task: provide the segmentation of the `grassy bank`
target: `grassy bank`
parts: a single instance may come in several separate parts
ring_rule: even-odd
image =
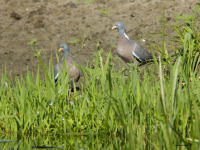
[[[169,56],[165,44],[165,23],[163,15],[163,31],[162,35],[163,43],[162,47],[150,44],[151,47],[159,52],[158,61],[155,57],[154,63],[142,68],[129,67],[127,75],[124,75],[123,70],[116,69],[113,58],[110,53],[105,54],[102,50],[98,51],[92,69],[90,65],[81,67],[83,75],[83,81],[80,86],[80,90],[72,94],[69,91],[69,87],[67,83],[67,76],[62,75],[60,83],[55,87],[52,75],[53,71],[52,63],[50,60],[49,67],[45,68],[35,48],[35,51],[41,66],[38,67],[38,73],[34,76],[29,72],[23,77],[18,77],[13,81],[8,79],[6,71],[1,75],[0,100],[0,132],[3,134],[17,133],[29,136],[35,136],[38,134],[58,134],[67,139],[68,135],[82,134],[83,135],[97,135],[102,134],[113,137],[120,136],[122,141],[125,142],[123,149],[194,149],[199,147],[200,131],[200,106],[199,57],[200,46],[199,39],[200,31],[197,12],[192,15],[178,17],[185,22],[180,25],[177,23],[171,27],[177,32],[177,36],[173,38],[173,42],[177,44],[176,52],[173,56]],[[45,72],[45,76],[40,76],[40,69]],[[106,55],[106,59],[104,63],[102,55]],[[69,141],[66,145],[74,146]]]

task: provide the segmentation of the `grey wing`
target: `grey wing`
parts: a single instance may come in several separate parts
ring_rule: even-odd
[[[140,45],[139,44],[134,42],[133,47],[132,53],[135,58],[140,62],[151,59],[153,59],[152,54],[150,53]]]

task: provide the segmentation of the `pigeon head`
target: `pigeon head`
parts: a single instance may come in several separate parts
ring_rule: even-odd
[[[125,28],[122,22],[115,22],[114,27],[113,25],[112,29],[116,29],[120,32],[118,33],[126,33]]]
[[[69,48],[67,44],[61,44],[60,46],[59,53],[61,51],[65,54],[71,55]]]

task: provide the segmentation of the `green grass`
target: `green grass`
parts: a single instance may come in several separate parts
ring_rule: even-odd
[[[93,70],[89,65],[80,67],[84,76],[80,86],[81,90],[74,93],[73,95],[69,93],[68,76],[62,75],[57,87],[54,86],[52,61],[49,62],[49,67],[45,67],[37,51],[34,47],[34,42],[30,43],[33,47],[40,64],[38,71],[34,78],[32,73],[28,72],[25,76],[18,77],[13,81],[8,78],[6,70],[1,74],[0,95],[0,133],[9,134],[17,133],[23,135],[30,136],[58,134],[68,141],[67,136],[78,134],[97,136],[101,134],[118,138],[125,143],[122,149],[195,149],[199,147],[200,131],[200,95],[199,68],[199,53],[200,49],[199,36],[199,26],[197,18],[186,17],[180,26],[177,19],[176,25],[172,25],[173,29],[177,32],[177,36],[173,38],[173,42],[179,44],[176,48],[176,53],[171,57],[166,51],[165,40],[161,49],[158,45],[150,45],[160,53],[158,61],[155,58],[153,64],[148,65],[144,68],[138,68],[131,66],[127,76],[123,75],[123,70],[118,69],[113,62],[114,59],[110,53],[104,53],[102,49],[97,52]],[[78,145],[67,141],[65,146],[70,146],[74,148]],[[165,25],[163,20],[163,28],[162,39],[165,39]],[[41,76],[39,72],[42,68],[46,76]],[[106,58],[103,62],[103,56]]]
[[[79,5],[84,4],[90,4],[94,2],[90,0],[88,0],[84,2],[77,2],[75,3]]]
[[[107,15],[109,13],[109,9],[106,10],[100,9],[99,10],[102,14]]]

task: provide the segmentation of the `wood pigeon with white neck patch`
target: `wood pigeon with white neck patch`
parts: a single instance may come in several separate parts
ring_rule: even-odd
[[[152,60],[153,58],[151,53],[150,53],[139,44],[130,39],[127,35],[126,32],[125,28],[122,22],[116,22],[112,29],[117,29],[119,32],[119,39],[117,47],[117,53],[122,60],[126,63],[131,63],[135,62],[135,58],[139,63],[143,64],[147,62],[148,60]]]
[[[73,89],[73,82],[77,82],[79,79],[81,75],[81,73],[79,69],[77,68],[75,64],[79,65],[78,64],[77,62],[71,54],[69,48],[67,44],[61,44],[60,47],[59,52],[61,51],[63,52],[63,56],[62,60],[58,63],[56,65],[54,69],[54,76],[55,84],[57,84],[57,81],[59,77],[59,74],[62,70],[63,72],[63,64],[65,59],[65,66],[66,72],[70,73],[69,74],[69,82],[72,86]]]

